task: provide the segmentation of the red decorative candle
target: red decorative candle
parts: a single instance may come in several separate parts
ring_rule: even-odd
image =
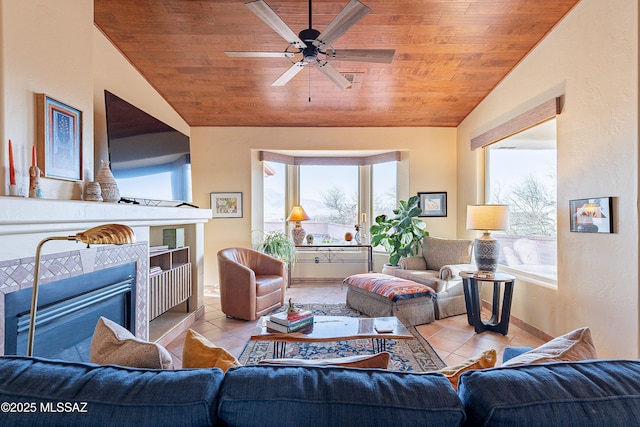
[[[11,140],[9,139],[8,144],[9,142],[8,150],[9,148],[9,171],[10,185],[16,185],[14,163],[12,144]]]
[[[35,166],[37,165],[36,158],[36,149],[35,145],[33,146],[32,147],[32,166],[36,167]]]

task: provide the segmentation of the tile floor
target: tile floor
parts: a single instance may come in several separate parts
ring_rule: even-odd
[[[447,365],[454,365],[485,350],[493,348],[498,352],[498,365],[502,359],[502,352],[506,346],[540,346],[544,341],[511,324],[507,336],[491,332],[476,334],[472,326],[468,325],[466,315],[459,315],[416,327],[419,332],[424,336]],[[202,334],[217,345],[225,348],[239,358],[256,323],[226,318],[220,309],[220,301],[215,287],[205,287],[205,315],[190,327]],[[291,286],[287,291],[285,299],[292,298],[294,302],[303,303],[307,302],[322,303],[341,303],[345,301],[346,289],[341,289],[340,283],[306,283]],[[182,344],[186,333],[182,333],[166,347],[173,355],[175,368],[181,367]]]

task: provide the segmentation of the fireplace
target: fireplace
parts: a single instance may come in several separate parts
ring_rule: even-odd
[[[136,263],[129,263],[102,270],[44,284],[39,287],[39,293],[34,342],[34,356],[73,361],[89,361],[89,349],[95,326],[100,316],[106,317],[135,333],[135,313]],[[5,354],[26,355],[27,339],[30,317],[30,310],[32,289],[28,288],[5,295],[5,331],[4,342]]]
[[[74,295],[64,295],[66,288],[77,280],[90,288],[91,283],[113,272],[118,273],[107,281],[112,287],[101,290],[82,288],[80,294],[88,293],[87,297],[100,301],[103,297],[120,303],[101,306],[102,302],[98,302],[96,310],[106,317],[125,325],[135,336],[145,340],[149,340],[148,291],[148,242],[140,242],[128,245],[100,245],[63,252],[42,255],[39,294],[39,308],[36,321],[46,320],[47,316],[58,316],[58,309],[71,311],[72,318],[81,312],[75,304],[84,305],[71,297]],[[33,282],[34,257],[0,261],[0,320],[9,317],[8,312],[23,315],[15,319],[15,343],[11,349],[5,347],[7,341],[5,334],[10,332],[8,323],[0,321],[0,355],[13,353],[24,354],[29,318],[30,301]],[[35,326],[34,355],[42,355],[43,339],[38,333],[48,336],[45,326]],[[55,314],[50,314],[43,300],[49,294],[65,296],[48,301],[61,300],[62,305],[50,310]],[[89,346],[90,340],[82,344],[78,343],[65,347],[77,360],[81,360],[77,353],[88,353],[80,348]],[[92,333],[98,318],[94,315],[87,318],[77,320],[78,324]],[[29,307],[21,309],[14,307],[14,298],[28,300]],[[131,285],[119,283],[130,275],[134,280]],[[24,338],[18,338],[18,328],[24,331]],[[65,331],[73,331],[76,327],[74,323],[71,328],[65,327]],[[116,268],[121,266],[126,270],[124,274]],[[130,310],[128,315],[120,315],[124,310]],[[67,352],[63,352],[65,360],[70,357]],[[11,296],[22,292],[24,296]],[[129,304],[129,308],[125,309],[125,304]],[[69,302],[71,308],[65,306]]]

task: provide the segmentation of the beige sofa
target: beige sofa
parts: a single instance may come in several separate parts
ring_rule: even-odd
[[[435,310],[436,319],[440,319],[466,313],[466,309],[462,284],[459,274],[462,271],[476,271],[476,266],[472,262],[472,256],[473,240],[447,239],[426,236],[423,241],[422,255],[400,259],[399,268],[395,270],[393,274],[398,277],[410,280],[430,286],[436,291]]]

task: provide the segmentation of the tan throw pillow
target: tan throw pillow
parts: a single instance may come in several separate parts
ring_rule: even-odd
[[[426,236],[423,241],[423,255],[427,265],[427,269],[438,271],[445,265],[468,264],[471,262],[472,247],[472,240],[438,238]]]
[[[386,352],[382,352],[372,355],[359,355],[346,357],[326,359],[295,359],[291,358],[273,359],[264,359],[258,362],[260,364],[271,364],[295,366],[338,366],[354,368],[370,368],[387,369],[390,358],[390,353]]]
[[[461,374],[470,370],[476,370],[490,368],[494,367],[497,359],[497,353],[495,349],[483,351],[481,354],[455,365],[446,367],[438,371],[446,376],[455,390],[458,391],[458,380]]]
[[[233,355],[223,348],[217,346],[200,334],[190,328],[186,335],[183,347],[182,364],[182,368],[220,368],[225,372],[232,367],[241,365]]]
[[[589,360],[597,358],[597,353],[591,335],[589,328],[586,327],[575,330],[554,339],[534,349],[524,353],[509,360],[502,364],[502,366],[510,366],[526,364],[536,364],[548,362]]]
[[[100,364],[113,364],[131,367],[157,369],[173,369],[173,361],[169,352],[163,347],[158,344],[146,341],[136,337],[124,327],[104,317],[100,317],[95,328],[90,347],[90,362]]]

